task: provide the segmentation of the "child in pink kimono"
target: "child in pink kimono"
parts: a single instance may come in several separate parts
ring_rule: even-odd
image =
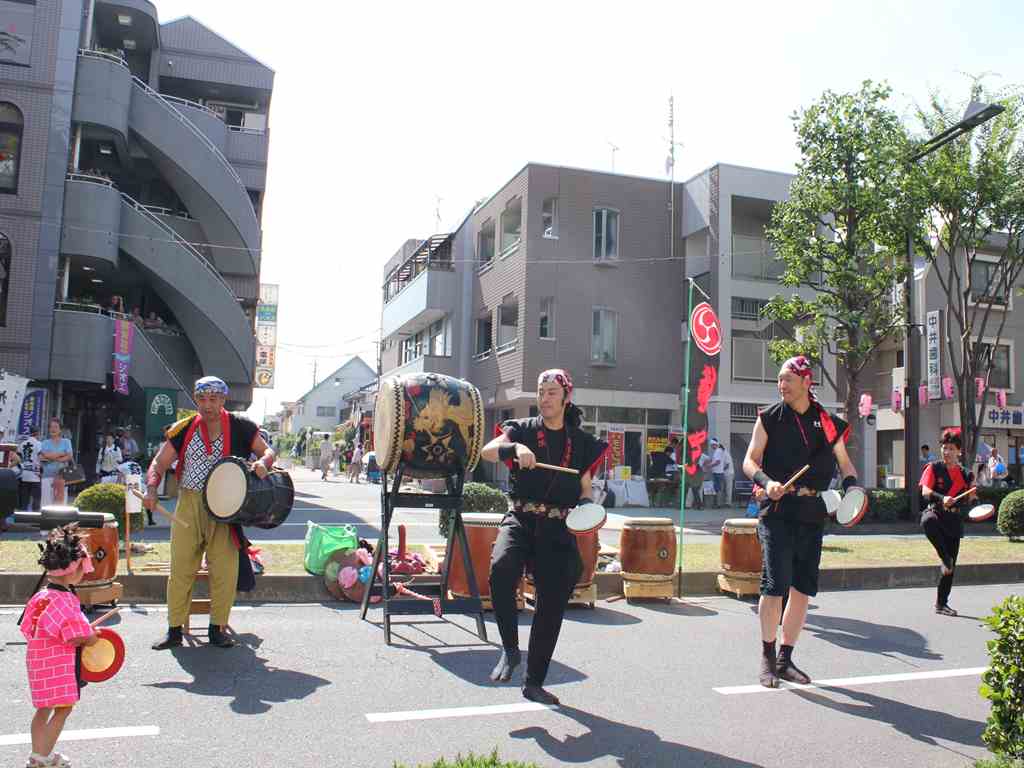
[[[63,754],[52,752],[72,708],[79,701],[80,681],[80,650],[82,646],[96,644],[98,637],[84,616],[73,588],[93,569],[89,553],[77,533],[77,524],[71,524],[52,531],[38,561],[47,571],[47,586],[28,600],[21,624],[21,631],[27,641],[27,667],[32,703],[37,709],[31,724],[32,752],[27,763],[28,768],[70,767],[70,762]]]

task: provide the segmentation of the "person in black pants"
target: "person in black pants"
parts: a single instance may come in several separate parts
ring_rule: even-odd
[[[590,501],[592,474],[603,459],[608,445],[580,429],[581,411],[571,403],[572,381],[567,371],[552,368],[538,376],[538,417],[506,421],[496,429],[497,436],[484,447],[481,457],[489,461],[507,461],[511,471],[511,508],[502,521],[491,556],[490,573],[491,598],[504,650],[490,676],[493,682],[508,681],[521,660],[515,600],[515,591],[525,568],[531,571],[537,593],[522,693],[526,699],[549,705],[559,705],[559,699],[543,688],[568,601],[583,569],[575,535],[566,526],[565,517],[578,503]],[[535,467],[538,462],[577,469],[577,475]]]
[[[962,445],[960,435],[952,431],[948,431],[943,434],[941,441],[942,460],[930,463],[925,467],[920,482],[922,496],[927,505],[922,513],[921,526],[941,561],[935,612],[942,615],[953,616],[958,615],[948,604],[964,526],[961,509],[967,500],[976,498],[975,492],[957,502],[952,500],[970,487],[974,476],[959,463]]]

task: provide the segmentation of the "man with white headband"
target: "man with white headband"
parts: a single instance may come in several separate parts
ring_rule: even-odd
[[[224,410],[229,388],[224,381],[214,376],[207,376],[195,381],[194,398],[198,411],[196,416],[178,421],[166,430],[166,440],[148,468],[144,507],[152,511],[157,503],[157,490],[164,475],[177,459],[179,494],[175,515],[189,527],[174,523],[171,529],[171,570],[167,585],[168,633],[152,646],[156,651],[182,645],[184,625],[189,618],[192,588],[205,551],[207,561],[211,604],[209,634],[210,645],[226,648],[236,643],[224,632],[236,594],[241,558],[249,565],[241,528],[216,521],[207,511],[203,498],[203,488],[211,470],[223,457],[234,456],[247,461],[252,453],[258,457],[251,465],[251,470],[263,479],[273,466],[275,454],[261,436],[256,423]]]
[[[490,581],[492,603],[503,646],[502,654],[490,677],[495,683],[508,681],[521,660],[514,592],[526,566],[531,570],[536,589],[536,603],[530,635],[526,672],[522,691],[525,699],[554,706],[560,701],[542,687],[550,665],[566,607],[583,568],[575,535],[566,527],[565,515],[580,502],[591,502],[591,477],[605,455],[607,444],[580,429],[581,410],[571,403],[573,384],[568,372],[561,369],[552,369],[539,374],[537,393],[538,417],[506,421],[496,428],[496,437],[483,448],[482,459],[508,462],[512,475],[511,508],[502,521],[491,556]],[[538,463],[574,468],[579,474],[562,473],[534,466]]]
[[[744,472],[765,492],[759,514],[758,534],[761,543],[763,564],[759,610],[762,645],[759,679],[764,687],[777,688],[780,680],[807,685],[811,679],[792,662],[793,650],[805,621],[809,599],[817,593],[824,523],[828,516],[820,492],[828,489],[837,465],[842,472],[844,492],[856,483],[856,472],[844,446],[850,430],[846,422],[828,413],[816,400],[812,391],[812,365],[805,356],[796,356],[784,362],[778,374],[778,387],[782,400],[759,414],[743,465]],[[785,483],[806,464],[811,467],[793,486],[783,491]],[[782,645],[776,655],[776,634],[782,617]],[[783,598],[788,594],[788,602],[783,616]]]

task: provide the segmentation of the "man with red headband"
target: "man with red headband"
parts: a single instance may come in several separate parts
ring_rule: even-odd
[[[827,490],[838,466],[842,473],[844,492],[856,483],[856,472],[844,446],[850,430],[846,422],[828,413],[816,400],[812,391],[812,365],[804,355],[785,360],[778,374],[778,387],[782,401],[760,412],[743,465],[746,475],[765,491],[759,514],[758,533],[762,548],[763,566],[759,609],[762,643],[759,679],[764,687],[777,688],[780,680],[807,685],[811,679],[794,665],[791,655],[805,621],[809,599],[817,593],[823,531],[827,513],[820,491]],[[794,485],[784,490],[785,483],[806,464],[811,467]],[[782,644],[776,655],[776,633],[782,617]],[[782,616],[783,599],[788,593],[788,603]]]
[[[511,508],[503,520],[492,553],[490,571],[491,598],[503,646],[503,652],[490,677],[495,683],[508,681],[521,660],[514,593],[526,566],[531,570],[536,588],[536,603],[530,635],[523,695],[529,700],[555,706],[560,701],[543,688],[568,601],[583,569],[575,535],[566,526],[565,517],[578,503],[591,501],[591,479],[608,446],[580,428],[582,412],[571,401],[573,385],[569,374],[561,369],[552,369],[539,374],[537,393],[538,417],[506,421],[496,429],[496,437],[483,448],[482,459],[508,462],[512,473]],[[536,467],[537,462],[574,468],[579,474],[564,473]]]
[[[224,381],[213,375],[196,380],[193,397],[199,411],[194,417],[183,419],[166,429],[166,440],[152,462],[147,474],[147,493],[143,503],[147,510],[153,510],[157,503],[157,490],[164,475],[176,460],[179,492],[175,515],[189,527],[173,522],[171,530],[170,576],[167,583],[168,633],[152,645],[155,651],[182,645],[184,625],[189,617],[192,588],[205,551],[207,561],[211,604],[209,634],[209,644],[226,649],[236,643],[224,632],[236,594],[241,563],[250,568],[244,536],[240,526],[217,522],[207,511],[203,498],[204,485],[211,470],[223,457],[234,456],[247,461],[252,453],[259,458],[251,464],[252,471],[263,479],[273,465],[275,454],[260,435],[256,423],[224,410],[229,388]]]

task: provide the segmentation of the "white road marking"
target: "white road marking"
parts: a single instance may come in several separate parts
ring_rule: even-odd
[[[830,687],[851,687],[864,685],[970,676],[978,676],[986,671],[987,667],[970,668],[911,673],[906,673],[821,680],[814,681],[809,685],[798,685],[780,681],[780,688],[775,689],[767,688],[758,684],[750,685],[712,688],[718,694],[729,695],[770,692],[784,690],[800,690]]]
[[[158,726],[140,726],[136,727],[126,727],[104,728],[63,731],[57,743],[64,742],[111,738],[119,738],[141,736],[157,736],[161,732]],[[31,734],[25,733],[23,734],[0,735],[0,746],[7,746],[27,744],[31,744]]]
[[[366,719],[372,723],[395,722],[434,719],[467,717],[516,713],[556,709],[551,706],[530,702],[512,704],[454,708],[375,713],[366,713]]]

